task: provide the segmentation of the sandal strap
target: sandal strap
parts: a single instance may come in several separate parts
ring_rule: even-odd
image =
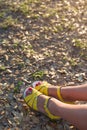
[[[44,81],[42,84],[35,87],[36,89],[46,95],[48,95],[48,83]]]
[[[61,95],[61,88],[62,87],[58,86],[57,91],[58,99],[63,102],[64,102],[64,100]]]
[[[32,94],[30,94],[24,98],[24,99],[28,106],[29,106],[35,110],[38,110],[37,105],[37,97],[41,95],[43,95],[39,92],[37,91]]]
[[[74,104],[73,100],[72,102],[67,101],[65,102],[61,95],[61,88],[62,87],[58,86],[57,91],[58,99],[63,102],[70,104]]]
[[[58,116],[56,116],[50,113],[50,111],[48,109],[48,103],[51,98],[52,97],[48,97],[45,101],[44,106],[44,108],[46,112],[48,117],[50,117],[50,119],[57,120],[55,119],[60,119],[60,117]]]

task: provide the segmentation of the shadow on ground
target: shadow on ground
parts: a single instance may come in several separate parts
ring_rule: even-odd
[[[70,124],[62,120],[63,121],[52,122],[42,114],[36,113],[35,114],[25,105],[23,101],[21,92],[21,88],[25,89],[26,86],[30,85],[33,81],[38,80],[45,80],[55,85],[69,85],[80,84],[87,81],[87,30],[86,25],[87,19],[86,2],[85,0],[81,1],[74,1],[70,0],[62,1],[64,0],[57,1],[47,0],[46,2],[37,0],[31,1],[27,0],[23,1],[18,0],[14,1],[7,0],[7,1],[0,0],[0,59],[0,98],[1,102],[0,107],[1,105],[0,114],[1,112],[0,119],[0,129],[4,129],[6,130],[11,129],[20,130],[24,130],[28,129],[33,130],[41,129],[46,130],[44,129],[51,130],[58,129],[65,130],[74,129]]]

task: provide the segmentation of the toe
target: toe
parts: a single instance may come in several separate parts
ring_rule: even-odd
[[[41,81],[36,81],[32,83],[33,88],[35,88],[37,86],[41,85]]]
[[[27,96],[32,93],[32,87],[29,87],[25,89],[23,97],[25,98]]]

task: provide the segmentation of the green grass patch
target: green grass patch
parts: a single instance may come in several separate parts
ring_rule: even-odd
[[[36,72],[32,75],[35,80],[38,79],[42,79],[45,74],[45,72],[43,71],[38,71]]]
[[[25,15],[26,15],[30,14],[31,10],[28,3],[26,2],[22,2],[19,6],[19,10]]]
[[[87,43],[82,41],[81,39],[73,39],[74,46],[78,47],[82,49],[86,49],[87,47]]]
[[[4,18],[6,14],[6,12],[2,12],[4,11],[0,12],[0,18]]]
[[[14,93],[20,92],[21,87],[23,84],[23,82],[22,81],[18,81],[18,82],[14,89]]]
[[[49,8],[45,11],[47,12],[43,14],[43,18],[49,18],[55,16],[57,14],[57,10],[56,10],[52,8]]]
[[[75,66],[78,64],[77,59],[73,58],[69,59],[69,61],[70,65],[74,67]]]
[[[5,71],[6,69],[6,67],[2,65],[1,67],[0,65],[0,71]]]
[[[4,29],[6,29],[11,26],[15,26],[16,22],[17,24],[17,19],[12,18],[12,16],[9,16],[5,18],[1,24],[0,22],[0,27]]]
[[[62,31],[63,31],[63,26],[60,24],[56,26],[54,26],[53,31],[56,33]]]

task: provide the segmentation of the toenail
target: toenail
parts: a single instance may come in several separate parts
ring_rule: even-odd
[[[32,88],[30,86],[26,91],[26,96],[32,93]]]
[[[42,85],[41,84],[40,80],[37,84],[36,82],[36,86]]]
[[[32,88],[30,86],[28,90],[31,92],[32,92]]]

